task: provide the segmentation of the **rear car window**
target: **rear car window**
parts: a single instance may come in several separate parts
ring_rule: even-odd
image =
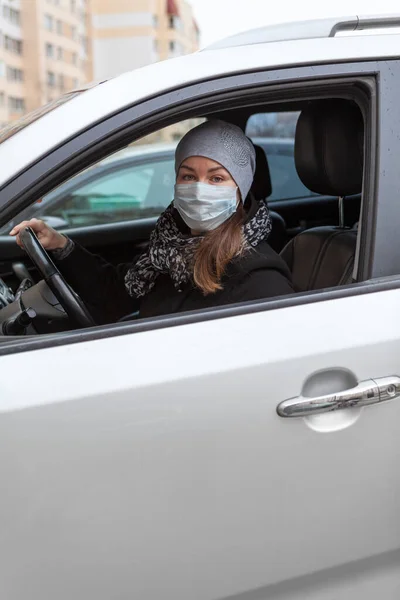
[[[294,157],[294,142],[296,125],[299,116],[299,112],[285,112],[283,113],[261,113],[253,115],[248,120],[246,128],[246,135],[257,145],[262,147],[268,159],[272,188],[272,193],[268,199],[269,202],[319,196],[304,185],[297,174]]]

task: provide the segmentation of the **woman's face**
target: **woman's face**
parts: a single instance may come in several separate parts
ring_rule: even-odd
[[[236,184],[228,171],[221,165],[217,162],[205,157],[197,156],[192,156],[183,161],[179,169],[176,182],[177,184],[200,183],[204,183],[216,186],[221,186],[236,187]]]

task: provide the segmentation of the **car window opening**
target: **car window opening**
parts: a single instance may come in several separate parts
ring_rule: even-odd
[[[229,111],[215,116],[240,127],[254,147],[256,166],[250,192],[257,205],[268,206],[271,223],[268,244],[290,274],[292,287],[281,294],[307,292],[349,284],[353,281],[353,274],[361,200],[364,131],[362,113],[355,102],[342,99],[325,99],[296,105],[294,110],[288,110],[288,104],[261,111],[259,106],[244,112]],[[85,244],[88,228],[91,232],[87,249],[100,254],[97,265],[111,276],[115,265],[120,265],[118,273],[127,273],[130,264],[140,258],[148,246],[150,234],[158,217],[170,205],[174,195],[175,175],[174,164],[177,145],[186,133],[207,119],[190,119],[154,133],[133,143],[71,178],[24,211],[2,229],[3,235],[19,222],[35,218]],[[90,256],[83,250],[79,266],[68,267],[69,259],[53,253],[51,258],[72,287],[82,298],[97,323],[133,320],[154,315],[140,312],[140,305],[123,298],[120,310],[103,311],[101,306],[93,306],[89,291],[82,289],[76,271]],[[18,268],[4,285],[4,290],[11,288],[5,308],[9,314],[14,295],[34,301],[34,293],[24,288],[35,288],[37,275],[29,263],[22,274]],[[60,314],[37,318],[27,333],[50,333],[71,329],[72,319]],[[166,304],[165,315],[180,312],[179,302]],[[112,242],[106,233],[109,227],[115,227],[116,234]],[[242,301],[240,295],[233,294],[227,304]],[[203,308],[219,306],[218,302],[207,300]],[[119,286],[116,303],[125,293]],[[122,240],[118,240],[118,231],[125,227]],[[198,305],[189,303],[187,310],[197,309]],[[262,292],[249,300],[264,297]],[[323,146],[329,149],[325,154],[320,151]],[[107,241],[102,242],[103,227]],[[281,296],[279,286],[275,295]]]

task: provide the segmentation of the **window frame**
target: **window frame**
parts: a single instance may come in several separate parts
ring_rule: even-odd
[[[0,215],[9,219],[39,197],[81,170],[129,143],[177,121],[217,112],[221,108],[249,105],[266,104],[266,97],[272,103],[281,97],[297,99],[311,97],[346,97],[344,90],[354,89],[348,96],[353,99],[355,83],[359,89],[369,90],[367,119],[365,164],[369,165],[364,177],[364,206],[360,226],[361,249],[359,271],[362,282],[328,290],[308,292],[278,299],[269,299],[148,319],[126,323],[118,323],[48,336],[39,336],[27,340],[9,341],[0,344],[0,354],[86,340],[97,339],[172,326],[246,314],[306,303],[323,301],[400,287],[400,277],[396,276],[373,281],[368,280],[382,264],[374,246],[375,238],[376,199],[379,134],[379,121],[382,116],[382,102],[378,106],[376,94],[382,72],[381,63],[367,62],[293,68],[242,74],[202,82],[160,94],[130,107],[100,122],[69,140],[34,164],[0,189]],[[398,150],[400,144],[393,135],[393,144]],[[14,206],[12,213],[8,209]]]
[[[55,53],[55,48],[54,44],[50,43],[51,42],[46,42],[45,47],[45,52],[46,58],[50,59],[54,59]]]
[[[24,113],[25,111],[25,99],[20,97],[14,96],[8,96],[8,105],[9,111],[11,114],[15,114]]]
[[[51,70],[47,70],[46,73],[46,85],[51,88],[54,89],[52,88],[56,87],[56,74],[55,72]]]
[[[22,69],[8,65],[7,66],[7,80],[10,82],[15,83],[15,82],[19,83],[24,81],[24,73]]]
[[[23,41],[8,35],[4,35],[3,42],[5,51],[11,52],[19,56],[22,56],[23,52]]]
[[[49,14],[50,13],[45,13],[44,16],[44,27],[46,30],[51,32],[54,31],[54,19],[53,15]]]

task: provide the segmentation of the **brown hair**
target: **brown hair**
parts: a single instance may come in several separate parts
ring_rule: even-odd
[[[193,276],[195,284],[205,295],[215,292],[222,289],[221,279],[229,262],[243,250],[243,244],[242,225],[244,221],[245,212],[241,201],[235,213],[235,214],[214,230],[207,233],[204,237],[196,251],[194,257],[194,267]]]

